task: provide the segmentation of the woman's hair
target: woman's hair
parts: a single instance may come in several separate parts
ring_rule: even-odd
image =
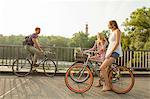
[[[98,37],[97,41],[99,42],[101,39],[101,41],[105,41],[105,35],[102,33],[98,33],[98,35],[97,33]]]
[[[110,22],[109,20],[109,24],[112,26],[113,24],[117,30],[119,28],[117,22],[115,20],[111,20]]]

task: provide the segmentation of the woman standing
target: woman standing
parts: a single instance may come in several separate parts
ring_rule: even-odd
[[[116,59],[121,56],[122,56],[121,40],[121,33],[120,29],[119,29],[116,21],[115,20],[111,20],[110,22],[109,20],[108,26],[111,31],[108,41],[109,41],[108,49],[107,49],[104,62],[102,64],[100,67],[101,73],[103,76],[105,81],[103,87],[102,91],[106,91],[111,90],[109,82],[109,80],[106,68],[112,64],[115,60]]]

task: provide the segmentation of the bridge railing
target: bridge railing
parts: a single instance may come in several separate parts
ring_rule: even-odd
[[[139,69],[149,69],[150,67],[150,51],[146,50],[141,50],[137,51],[127,50],[128,51],[123,51],[123,55],[120,59],[119,57],[118,60],[116,62],[122,66],[126,66],[130,68]]]
[[[150,51],[146,50],[137,51],[127,50],[125,51],[123,51],[123,56],[117,59],[116,61],[119,65],[124,66],[126,66],[130,68],[141,69],[150,69]],[[56,62],[56,66],[57,64],[59,70],[65,70],[74,63],[74,51],[75,47],[44,47],[44,50],[52,51],[52,52],[56,53],[53,57],[53,55],[48,56],[50,57]],[[23,48],[24,47],[20,45],[18,46],[14,45],[10,46],[6,45],[0,45],[0,66],[11,66],[13,62],[16,58],[26,58],[28,55],[27,51]]]

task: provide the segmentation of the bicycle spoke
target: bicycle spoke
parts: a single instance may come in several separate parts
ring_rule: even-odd
[[[12,68],[15,75],[20,76],[25,76],[29,74],[31,70],[31,65],[29,61],[27,60],[17,59],[19,60],[16,60],[13,64]]]
[[[45,61],[43,65],[43,68],[46,76],[53,77],[56,73],[57,69],[56,65],[54,61],[50,59],[49,59],[45,60]]]
[[[132,88],[134,84],[134,78],[133,74],[128,68],[121,66],[117,67],[115,67],[119,70],[115,71],[111,71],[110,75],[111,74],[109,77],[110,80],[112,80],[111,86],[113,91],[115,91],[117,93],[125,93],[129,92]],[[117,78],[119,79],[113,82],[113,78],[114,78],[118,79]],[[117,74],[119,72],[116,72],[119,71],[120,74],[119,75]],[[113,73],[114,72],[115,72],[117,73]]]
[[[93,78],[92,74],[88,73],[91,71],[86,67],[84,70],[83,67],[85,66],[81,65],[75,65],[71,67],[70,67],[67,72],[65,78],[66,76],[65,80],[67,87],[71,90],[75,92],[77,92],[81,93],[86,91],[89,90],[89,89],[91,86],[93,82]]]

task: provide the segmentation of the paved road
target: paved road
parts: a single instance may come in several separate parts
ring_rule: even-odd
[[[6,76],[2,75],[4,76],[0,76],[0,99],[150,99],[150,78],[148,77],[144,77],[136,78],[136,82],[134,87],[129,93],[125,94],[117,94],[113,92],[101,92],[101,88],[92,87],[89,91],[83,94],[77,94],[72,92],[65,86],[64,81],[64,77],[62,76],[57,76],[53,78],[49,78],[44,76],[30,76],[23,78],[18,77],[14,76]]]

